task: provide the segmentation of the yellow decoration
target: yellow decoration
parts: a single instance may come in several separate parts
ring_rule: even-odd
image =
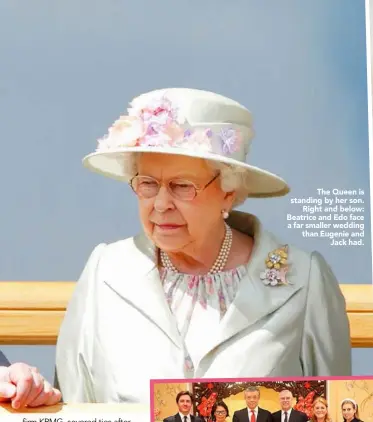
[[[265,285],[284,285],[289,283],[286,279],[286,275],[289,268],[287,259],[288,257],[288,246],[286,245],[270,252],[266,258],[265,263],[267,268],[260,276],[263,281]]]

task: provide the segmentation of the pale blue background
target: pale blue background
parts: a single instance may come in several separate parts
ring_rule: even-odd
[[[368,144],[364,4],[363,0],[285,0],[279,1],[230,0],[148,1],[92,0],[36,1],[0,0],[0,79],[1,193],[0,280],[76,280],[93,246],[103,241],[108,242],[135,234],[139,229],[136,202],[128,187],[84,170],[80,159],[96,147],[95,141],[126,108],[128,100],[139,93],[160,87],[183,86],[218,91],[243,103],[253,111],[256,133],[250,162],[282,175],[292,185],[292,194],[287,198],[248,201],[244,208],[259,215],[267,227],[285,240],[308,250],[317,249],[324,254],[342,283],[371,283]],[[305,239],[298,233],[286,229],[286,213],[293,209],[289,204],[289,197],[314,195],[318,187],[365,188],[367,204],[365,248],[329,248],[326,241]],[[53,370],[54,347],[3,347],[11,361],[23,360],[36,365],[51,379]],[[354,374],[373,374],[372,349],[353,352]],[[125,321],[117,335],[125,334]]]

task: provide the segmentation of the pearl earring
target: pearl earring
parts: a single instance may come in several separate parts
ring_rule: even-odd
[[[229,213],[227,211],[223,210],[222,211],[222,215],[224,219],[227,219],[229,217]]]

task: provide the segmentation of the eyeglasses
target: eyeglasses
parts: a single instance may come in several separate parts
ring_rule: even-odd
[[[215,414],[218,415],[225,415],[226,413],[226,411],[224,410],[222,411],[215,411]]]
[[[204,190],[219,177],[220,173],[217,173],[207,184],[202,187],[197,187],[193,182],[182,179],[174,179],[167,182],[166,185],[168,191],[174,198],[185,201],[190,201],[194,199],[198,193]],[[162,183],[152,177],[137,175],[130,180],[130,186],[137,196],[141,198],[147,199],[155,197],[158,193],[162,184]]]

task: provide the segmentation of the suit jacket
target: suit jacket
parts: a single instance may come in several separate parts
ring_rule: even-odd
[[[289,419],[288,417],[288,422],[306,422],[309,420],[307,415],[303,412],[298,411],[294,409],[292,409],[290,415]],[[281,420],[282,410],[275,412],[272,414],[273,418],[273,422],[281,422]]]
[[[180,416],[178,412],[177,414],[170,416],[164,419],[163,422],[184,422]],[[204,419],[203,419],[198,416],[191,415],[191,422],[205,422]]]
[[[249,409],[245,408],[234,412],[232,422],[250,422],[250,419],[248,414],[248,410]],[[272,416],[271,412],[268,411],[259,407],[258,408],[258,413],[257,417],[256,422],[272,422]]]
[[[149,404],[149,383],[151,379],[327,376],[347,376],[351,374],[351,357],[350,334],[344,299],[337,281],[323,257],[318,252],[307,253],[289,244],[288,257],[291,268],[287,278],[291,284],[282,286],[269,286],[264,284],[261,278],[269,252],[284,245],[264,229],[255,217],[241,212],[233,212],[227,222],[234,228],[254,236],[255,244],[246,273],[241,280],[233,302],[221,322],[216,338],[204,345],[205,349],[199,361],[194,362],[194,370],[188,372],[184,365],[185,351],[182,338],[165,296],[158,272],[155,246],[144,234],[110,244],[100,244],[93,251],[75,288],[60,329],[56,352],[56,365],[59,384],[65,401],[78,402],[121,402]]]

